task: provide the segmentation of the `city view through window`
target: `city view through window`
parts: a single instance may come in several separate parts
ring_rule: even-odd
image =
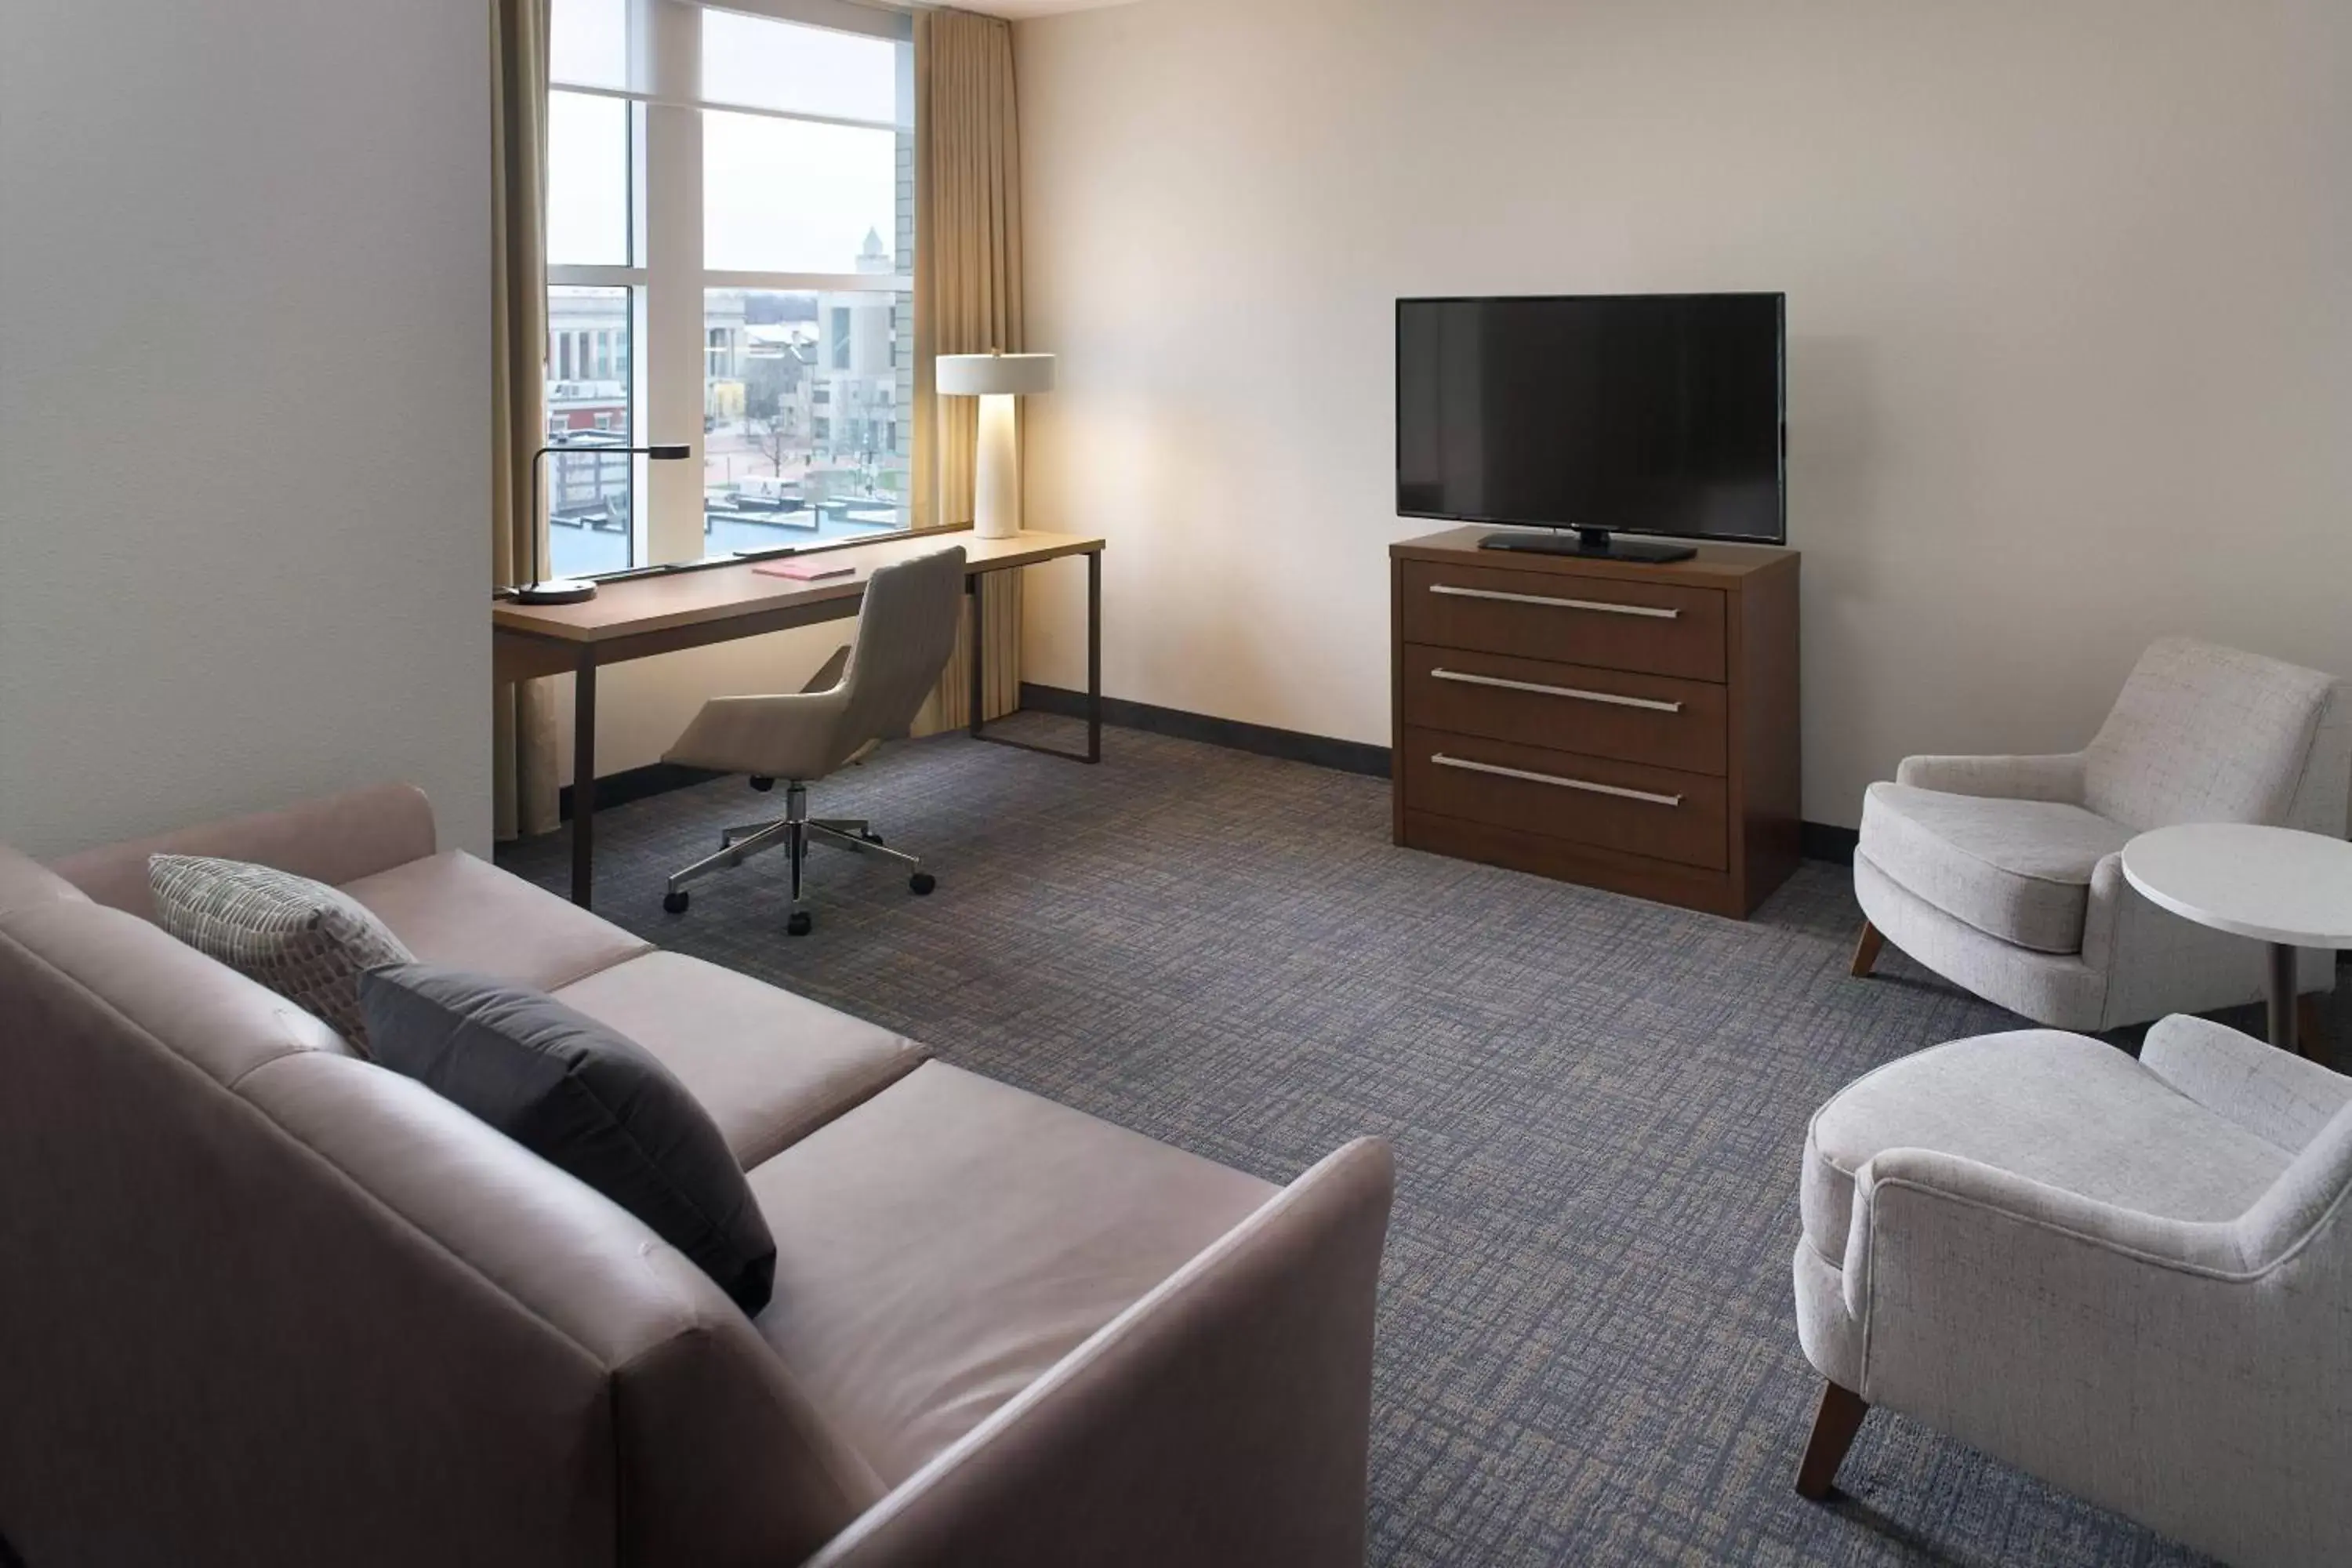
[[[546,416],[553,453],[546,459],[551,567],[560,576],[591,575],[648,563],[641,460],[595,447],[681,439],[698,390],[702,476],[701,548],[679,548],[675,521],[664,524],[667,560],[863,536],[908,527],[913,374],[911,130],[904,111],[910,79],[903,43],[711,10],[701,16],[701,108],[691,121],[701,141],[703,233],[644,244],[646,195],[631,170],[651,137],[677,134],[677,121],[614,92],[553,92],[551,101]],[[700,387],[678,384],[679,344],[640,353],[648,318],[677,320],[646,308],[649,290],[700,286]],[[622,58],[603,33],[629,26],[625,0],[557,0],[557,60]],[[645,249],[692,265],[646,268]],[[583,68],[574,79],[610,89]]]

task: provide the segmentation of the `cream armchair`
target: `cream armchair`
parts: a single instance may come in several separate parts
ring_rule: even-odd
[[[2184,821],[2273,823],[2344,837],[2352,786],[2352,693],[2330,676],[2255,655],[2170,637],[2147,649],[2098,734],[2083,752],[2057,756],[1906,758],[1895,782],[1868,787],[1853,868],[1855,894],[1867,920],[1853,962],[1855,975],[1869,974],[1885,939],[1946,979],[2048,1027],[2100,1032],[2180,1012],[2201,1012],[2259,1001],[2268,993],[2263,944],[2202,928],[2159,910],[2126,886],[2119,852],[2136,833]],[[2334,954],[2315,951],[2302,954],[2298,985],[2306,997],[2335,985]]]
[[[1960,1041],[1900,1059],[1856,1081],[1817,1113],[1806,1141],[1794,1278],[1803,1352],[1828,1383],[1797,1485],[1802,1495],[1822,1498],[1869,1405],[1885,1405],[2205,1552],[2241,1564],[2352,1563],[2352,1079],[2204,1020],[2174,1016],[2151,1029],[2140,1059],[2084,1037],[2035,1029]]]

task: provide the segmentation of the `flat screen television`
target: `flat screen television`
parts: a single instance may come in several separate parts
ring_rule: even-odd
[[[1662,561],[1690,556],[1691,548],[1612,539],[1617,533],[1784,543],[1784,296],[1776,292],[1724,294],[1405,299],[1396,304],[1397,508],[1400,515],[1562,530],[1561,533],[1489,535],[1486,546]]]

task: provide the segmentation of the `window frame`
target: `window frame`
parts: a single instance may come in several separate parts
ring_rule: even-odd
[[[908,273],[845,273],[707,268],[704,264],[703,111],[910,133],[913,93],[902,76],[903,118],[888,122],[792,111],[700,98],[702,11],[715,9],[879,37],[911,47],[911,17],[837,0],[742,0],[708,7],[698,0],[626,0],[630,87],[554,80],[550,90],[620,100],[631,104],[630,172],[631,241],[627,266],[548,264],[545,285],[625,288],[631,303],[629,399],[633,445],[687,438],[690,460],[654,465],[641,455],[631,458],[630,556],[627,570],[699,559],[706,554],[704,418],[711,350],[706,319],[706,290],[732,289],[819,293],[912,294],[913,279]],[[914,525],[911,453],[905,526],[872,539],[950,531]],[[798,548],[815,551],[867,542],[856,537],[812,542]]]

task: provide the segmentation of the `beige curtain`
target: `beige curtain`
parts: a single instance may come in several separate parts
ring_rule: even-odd
[[[510,584],[530,576],[535,532],[545,527],[531,507],[531,456],[545,441],[543,362],[547,330],[543,239],[550,0],[490,0],[493,110],[493,382],[491,570],[493,586]],[[551,679],[494,685],[494,826],[499,839],[551,830],[558,823],[559,766],[555,699]]]
[[[969,523],[972,517],[977,399],[934,397],[934,355],[1023,349],[1021,227],[1017,122],[1012,29],[1004,20],[952,10],[927,10],[915,16],[917,124],[915,311],[918,330],[912,485],[916,527]],[[994,717],[1018,707],[1021,600],[1018,573],[985,577],[984,717]],[[967,635],[937,692],[936,716],[948,728],[968,721],[970,647]]]

